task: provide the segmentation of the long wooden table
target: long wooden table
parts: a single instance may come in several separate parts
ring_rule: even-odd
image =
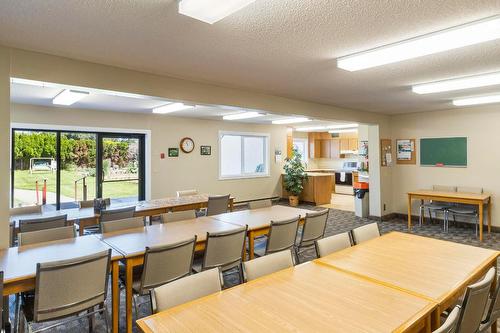
[[[92,235],[69,239],[42,243],[0,250],[0,271],[4,271],[4,286],[3,295],[6,296],[35,289],[35,285],[36,269],[37,263],[75,258],[92,254],[101,251],[112,249],[112,279],[113,283],[112,292],[112,314],[113,318],[112,322],[113,332],[118,332],[119,305],[118,270],[118,261],[123,258],[122,254]]]
[[[335,270],[325,265],[310,262],[292,268],[280,271],[223,291],[170,309],[137,321],[138,326],[143,333],[192,332],[317,332],[355,332],[359,333],[392,332],[430,332],[430,316],[436,305],[434,302],[421,298]]]
[[[479,225],[479,240],[482,241],[483,237],[484,211],[484,205],[487,204],[488,218],[488,233],[491,233],[491,194],[487,193],[480,194],[461,192],[447,192],[427,190],[419,190],[415,191],[407,192],[408,198],[408,229],[411,230],[412,224],[412,200],[420,200],[423,205],[424,200],[430,200],[443,202],[467,204],[472,205],[478,205]]]
[[[195,219],[149,226],[141,228],[136,228],[103,234],[98,236],[101,240],[122,253],[124,257],[126,266],[126,322],[127,332],[132,332],[132,296],[133,268],[143,264],[145,249],[148,246],[162,245],[171,244],[197,236],[197,241],[196,250],[200,251],[204,249],[207,232],[220,232],[232,230],[238,227],[234,225],[230,224],[208,217],[200,217]],[[113,281],[114,285],[118,286],[118,281]]]
[[[248,225],[249,253],[250,260],[254,258],[254,252],[255,238],[259,236],[268,234],[271,220],[281,220],[290,219],[299,216],[302,223],[307,213],[312,213],[313,211],[304,209],[278,205],[274,205],[274,206],[256,209],[239,211],[212,216],[212,218],[231,224],[241,226]]]
[[[438,305],[433,315],[433,328],[439,327],[441,313],[456,302],[468,285],[480,279],[490,267],[495,267],[500,252],[492,250],[398,232],[392,232],[380,237],[332,254],[317,260],[318,262],[383,285],[391,287],[437,303]]]

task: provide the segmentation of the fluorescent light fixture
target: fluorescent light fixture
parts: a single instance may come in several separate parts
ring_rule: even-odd
[[[290,118],[277,120],[272,121],[272,124],[290,124],[307,122],[311,121],[310,119],[302,117],[298,117],[294,118]]]
[[[481,96],[465,98],[457,99],[453,100],[453,104],[456,106],[465,106],[482,104],[499,103],[500,103],[500,94],[497,94],[493,95]]]
[[[357,128],[359,125],[355,123],[351,124],[349,124],[335,125],[330,126],[326,127],[329,129],[343,129],[348,128],[350,129]]]
[[[85,97],[89,95],[89,93],[84,91],[77,91],[73,90],[65,89],[53,98],[52,103],[58,105],[71,105]]]
[[[500,38],[500,15],[496,15],[488,18],[436,32],[369,50],[337,59],[337,66],[348,71],[355,71],[401,61],[437,53],[458,48],[493,40]]]
[[[325,126],[317,126],[315,127],[306,127],[296,128],[295,130],[300,132],[317,131],[325,130],[328,128]]]
[[[459,90],[482,87],[500,84],[500,72],[493,73],[485,74],[452,79],[433,82],[415,85],[412,87],[412,91],[418,94],[425,94],[443,92]]]
[[[254,2],[256,0],[180,0],[178,9],[179,13],[193,18],[207,23],[212,24],[230,15]]]
[[[152,109],[152,112],[158,114],[165,114],[179,111],[192,108],[194,107],[190,105],[186,105],[183,103],[172,103],[166,105],[155,108]]]
[[[223,120],[238,120],[254,118],[264,116],[264,115],[257,112],[245,112],[241,113],[228,115],[223,116]]]
[[[335,130],[331,130],[327,132],[329,133],[347,133],[356,132],[359,130],[355,129],[339,129]]]

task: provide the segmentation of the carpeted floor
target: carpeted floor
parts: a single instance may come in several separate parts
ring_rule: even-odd
[[[481,243],[477,240],[472,225],[463,227],[455,226],[451,225],[448,234],[443,233],[441,225],[426,223],[422,228],[416,227],[411,232],[420,235],[465,244],[493,249],[500,250],[500,233],[493,233],[489,234],[485,233],[483,242]],[[328,236],[348,231],[363,224],[373,223],[373,221],[356,217],[353,212],[330,209],[329,219],[326,230],[326,236]],[[401,219],[394,219],[394,220],[379,222],[379,226],[382,233],[386,233],[392,231],[408,232],[406,221]],[[79,320],[53,330],[51,332],[69,332],[71,333],[88,332],[88,325],[86,320]],[[239,284],[237,271],[229,272],[225,275],[225,287],[227,288]],[[124,332],[125,313],[124,308],[124,292],[121,293],[121,304],[120,332]],[[301,262],[313,259],[315,258],[315,251],[312,249],[301,254]],[[96,321],[96,332],[105,332],[105,328],[104,321],[98,317]],[[150,314],[149,303],[140,306],[140,317],[146,316]],[[265,246],[265,240],[256,241],[256,251],[258,252],[263,250]],[[317,210],[322,208],[311,206],[303,205],[302,208]],[[11,318],[13,318],[13,306],[11,306]],[[134,326],[134,333],[139,331]],[[11,297],[11,302],[13,305],[13,297]]]

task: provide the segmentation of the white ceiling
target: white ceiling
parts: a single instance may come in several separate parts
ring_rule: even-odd
[[[409,89],[410,84],[500,70],[500,40],[357,72],[348,72],[337,68],[334,58],[479,19],[500,13],[500,0],[376,0],[372,1],[352,0],[259,0],[212,26],[178,14],[175,0],[103,0],[99,1],[61,0],[30,1],[26,0],[2,0],[0,4],[0,43],[17,47],[101,63],[247,89],[361,110],[392,114],[397,113],[438,110],[452,107],[450,100],[454,96],[500,91],[500,87],[475,90],[458,94],[415,95]]]

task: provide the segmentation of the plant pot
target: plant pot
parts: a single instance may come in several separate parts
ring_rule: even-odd
[[[289,196],[289,202],[290,206],[294,207],[298,206],[299,202],[299,197],[297,196]]]

